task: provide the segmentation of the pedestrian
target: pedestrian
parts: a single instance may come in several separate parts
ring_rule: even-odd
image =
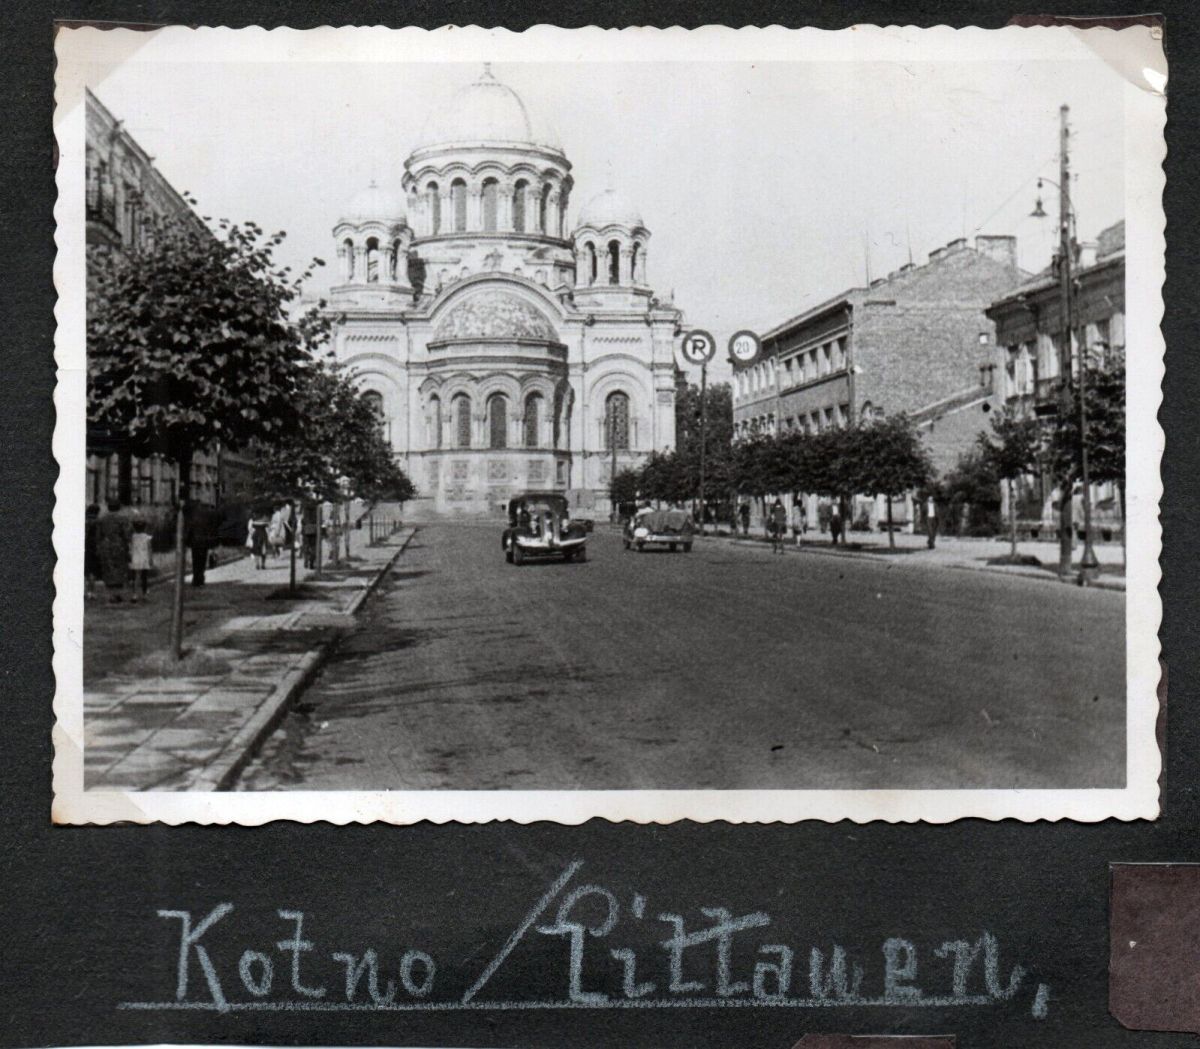
[[[135,517],[131,523],[130,550],[130,561],[129,566],[132,574],[131,589],[131,602],[135,604],[141,599],[148,599],[148,578],[152,566],[151,549],[151,534],[145,518]]]
[[[794,541],[797,546],[801,545],[803,535],[805,534],[807,527],[805,506],[802,498],[797,498],[792,509],[792,529]]]
[[[288,505],[285,501],[275,508],[270,519],[268,530],[268,540],[272,555],[277,558],[284,548],[286,539],[285,535]]]
[[[927,499],[926,508],[927,546],[931,550],[935,548],[939,525],[936,501],[931,494]]]
[[[769,528],[773,553],[784,554],[784,538],[786,530],[787,518],[785,509],[780,499],[776,498],[771,508],[769,516]]]
[[[130,542],[132,531],[128,517],[123,512],[122,505],[118,499],[109,499],[107,503],[107,513],[96,521],[96,544],[100,573],[107,591],[110,604],[122,602],[128,575],[130,556]]]
[[[750,507],[748,502],[742,502],[739,507],[739,515],[742,529],[743,537],[748,537],[751,514]]]
[[[198,587],[206,585],[206,574],[212,549],[219,544],[219,514],[217,509],[200,504],[190,503],[186,514],[185,531],[185,539],[190,551],[192,571],[192,586]]]
[[[288,500],[284,505],[285,514],[283,531],[285,547],[288,551],[290,559],[293,550],[297,549],[298,526],[296,508],[294,500]]]
[[[842,540],[843,528],[839,502],[835,501],[832,505],[830,511],[829,525],[832,539],[832,545],[837,545]]]
[[[305,569],[316,569],[317,543],[317,510],[315,504],[309,503],[302,507],[302,521],[301,526],[303,561]]]
[[[268,532],[272,518],[262,507],[258,507],[252,514],[249,524],[248,538],[247,542],[255,559],[257,569],[261,570],[266,568],[266,564],[268,541]]]
[[[100,513],[100,507],[94,503],[87,506],[85,514],[84,559],[84,567],[86,594],[86,598],[92,598],[94,594],[95,581],[100,575],[100,565],[97,547],[97,523]]]

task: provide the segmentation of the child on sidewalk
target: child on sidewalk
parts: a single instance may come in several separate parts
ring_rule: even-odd
[[[139,599],[139,591],[142,598],[148,598],[148,582],[149,572],[152,566],[151,555],[151,537],[146,521],[140,518],[135,518],[132,524],[132,534],[130,544],[130,566],[132,573],[132,602],[136,604]]]

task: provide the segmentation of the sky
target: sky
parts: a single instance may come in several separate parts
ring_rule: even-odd
[[[724,345],[736,329],[765,331],[807,307],[901,266],[960,236],[1017,235],[1020,265],[1033,272],[1048,264],[1056,233],[1057,191],[1049,184],[1041,191],[1049,219],[1031,219],[1039,176],[1057,181],[1059,106],[1070,105],[1073,200],[1082,241],[1124,217],[1121,80],[1102,63],[1065,59],[1061,61],[883,62],[715,62],[495,63],[492,71],[558,132],[576,179],[567,219],[609,184],[638,207],[650,232],[648,277],[659,296],[673,295],[689,326],[711,330],[721,347],[709,378],[727,376]],[[428,114],[482,72],[479,63],[141,62],[135,57],[88,79],[93,90],[150,154],[171,184],[196,196],[201,215],[256,222],[289,233],[280,258],[295,268],[317,255],[329,263],[311,289],[318,294],[334,278],[332,228],[345,204],[372,179],[399,192],[404,159],[418,145]]]

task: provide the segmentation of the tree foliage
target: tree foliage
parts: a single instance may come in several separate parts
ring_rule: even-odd
[[[1123,353],[1115,356],[1106,369],[1089,371],[1086,384],[1087,434],[1089,477],[1094,484],[1109,481],[1123,483],[1125,475],[1125,404],[1126,398],[1125,361]],[[1048,434],[1046,452],[1048,461],[1055,476],[1070,483],[1081,479],[1082,463],[1079,419],[1080,399],[1079,384],[1073,384],[1070,394],[1060,411],[1056,427]]]

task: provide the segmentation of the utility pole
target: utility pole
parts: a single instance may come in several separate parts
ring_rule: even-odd
[[[704,533],[704,524],[706,519],[705,488],[706,446],[706,405],[707,361],[701,365],[700,409],[699,486],[700,520],[700,532]]]
[[[1073,318],[1073,283],[1071,270],[1073,251],[1069,194],[1069,130],[1068,125],[1069,107],[1065,104],[1060,107],[1059,233],[1059,269],[1062,342],[1062,359],[1060,363],[1060,408],[1059,425],[1065,423],[1071,403],[1071,379],[1074,355]],[[1060,486],[1059,556],[1059,574],[1064,578],[1070,574],[1072,562],[1073,534],[1073,494],[1069,478],[1064,478]]]

